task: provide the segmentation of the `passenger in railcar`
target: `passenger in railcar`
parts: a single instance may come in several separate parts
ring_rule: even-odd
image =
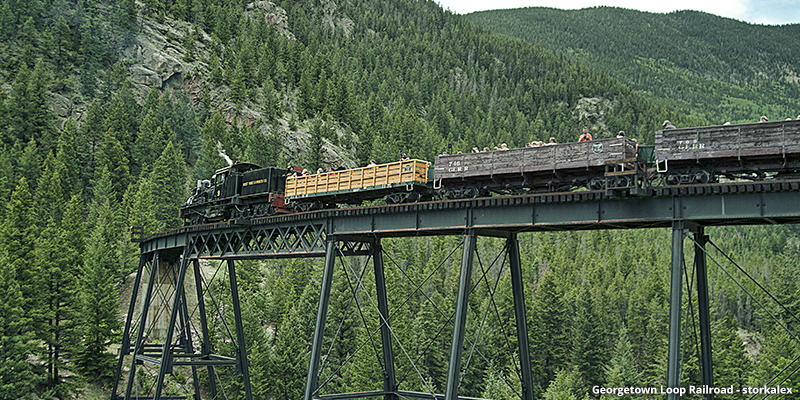
[[[482,151],[476,146],[472,148],[472,153],[479,153]]]
[[[661,125],[665,128],[663,129],[676,129],[676,125],[675,127],[669,120],[665,120],[663,124]]]
[[[625,135],[624,131],[621,130],[616,137],[619,138],[624,138],[625,136]]]
[[[550,137],[549,142],[544,145],[553,145],[557,144],[555,137]]]
[[[410,159],[406,154],[407,153],[401,153],[400,158],[401,161],[411,160]]]
[[[579,142],[589,141],[593,140],[591,133],[588,132],[588,128],[584,126],[581,134],[579,138]]]
[[[766,116],[764,115],[762,115],[759,121],[761,123],[768,122],[768,120]]]
[[[482,151],[483,152],[488,152],[490,151],[489,147],[484,147]]]
[[[378,164],[374,161],[376,160],[370,160],[369,164],[367,165],[370,166],[375,166]]]

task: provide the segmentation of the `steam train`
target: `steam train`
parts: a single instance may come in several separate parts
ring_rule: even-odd
[[[743,180],[782,179],[796,177],[800,167],[800,119],[772,122],[658,130],[655,136],[655,145],[638,145],[635,140],[623,137],[485,152],[437,156],[433,166],[426,161],[416,159],[310,175],[297,175],[296,171],[270,167],[264,168],[248,163],[236,163],[218,170],[210,180],[199,181],[191,196],[179,210],[187,226],[233,219],[251,219],[283,213],[301,212],[379,200],[392,204],[440,199],[444,200],[490,196],[588,189],[623,196],[644,196],[652,194],[651,187],[662,185],[708,184],[723,180]]]

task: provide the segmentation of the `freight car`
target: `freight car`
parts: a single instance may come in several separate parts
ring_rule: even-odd
[[[654,163],[656,171],[666,185],[693,184],[701,184],[717,182],[723,177],[730,180],[742,179],[753,180],[792,177],[800,167],[800,119],[780,121],[662,130],[656,131]]]
[[[567,191],[577,187],[585,187],[591,190],[600,190],[616,188],[642,188],[643,171],[637,168],[637,143],[633,140],[624,137],[530,147],[476,153],[436,156],[433,187],[446,199],[479,197],[494,193],[502,195],[528,192],[551,191]]]
[[[334,171],[311,175],[304,175],[287,178],[285,196],[287,203],[294,207],[299,211],[334,207],[338,204],[360,204],[364,201],[383,199],[389,204],[419,201],[421,199],[430,199],[431,189],[428,179],[429,162],[415,159],[340,171]]]

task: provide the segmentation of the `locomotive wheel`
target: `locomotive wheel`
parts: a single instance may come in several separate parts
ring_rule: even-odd
[[[712,178],[712,177],[711,173],[705,170],[697,170],[693,175],[692,179],[693,183],[704,184],[711,182]]]
[[[669,172],[666,176],[665,181],[667,185],[679,185],[681,182],[681,174],[677,172]]]

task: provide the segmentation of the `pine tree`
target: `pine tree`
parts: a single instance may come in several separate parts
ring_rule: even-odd
[[[103,124],[102,132],[111,131],[114,132],[115,136],[125,151],[126,156],[129,160],[133,160],[133,152],[136,135],[142,122],[146,115],[140,116],[140,111],[132,90],[130,82],[125,81],[122,86],[112,97],[106,108],[103,112],[102,118]],[[98,136],[102,139],[102,133]]]
[[[604,355],[608,353],[605,346],[606,340],[601,323],[601,319],[595,310],[588,284],[584,283],[575,301],[575,315],[572,326],[572,351],[571,356],[572,364],[580,374],[586,387],[590,387],[601,384],[604,378],[603,369],[606,361]]]
[[[322,119],[315,119],[310,132],[311,135],[306,153],[305,162],[305,166],[312,174],[319,168],[323,166],[324,159],[323,142],[324,130],[328,128],[323,125]]]
[[[316,281],[312,281],[305,288],[301,297],[297,301],[284,322],[277,328],[275,346],[272,363],[279,366],[272,379],[271,397],[280,400],[293,400],[303,396],[309,360],[310,349],[320,287]]]
[[[14,272],[22,294],[24,311],[29,317],[38,312],[36,308],[38,291],[40,287],[39,277],[41,277],[38,266],[34,261],[35,240],[37,228],[35,222],[34,202],[25,178],[21,178],[7,205],[7,216],[0,232],[0,254],[6,255],[9,268]]]
[[[170,140],[154,164],[148,178],[152,186],[154,203],[156,207],[154,214],[155,219],[163,223],[167,229],[181,226],[182,222],[177,211],[188,197],[186,186],[186,173],[185,164],[182,156]]]
[[[625,387],[634,386],[640,383],[641,375],[636,368],[632,345],[629,338],[627,329],[623,323],[619,330],[616,344],[609,365],[605,367],[605,387]],[[603,395],[602,399],[610,399],[618,397],[613,395]]]
[[[0,303],[0,399],[5,400],[19,399],[21,393],[31,393],[40,379],[38,375],[34,373],[33,365],[27,360],[36,350],[35,335],[28,317],[24,310],[25,300],[16,278],[16,270],[0,252],[0,289],[3,299]]]
[[[117,300],[115,272],[121,268],[118,252],[118,235],[114,228],[114,215],[108,199],[101,207],[98,219],[88,240],[84,263],[81,268],[79,284],[80,290],[78,297],[79,312],[77,318],[80,329],[84,333],[74,356],[77,367],[94,381],[101,381],[111,377],[113,369],[114,355],[106,351],[109,345],[115,342],[120,328],[119,318],[117,316]]]
[[[555,273],[549,272],[540,277],[533,301],[532,322],[529,326],[532,330],[530,338],[531,358],[532,363],[535,389],[543,390],[554,377],[557,369],[565,367],[567,359],[567,351],[566,344],[570,343],[569,334],[570,330],[568,306],[565,302],[563,292],[558,286]]]
[[[568,370],[561,367],[555,374],[554,378],[550,383],[543,397],[546,400],[575,400],[584,398],[586,390],[584,385],[581,381],[580,374],[576,369]]]
[[[104,136],[96,156],[95,179],[98,179],[97,173],[103,171],[104,169],[109,171],[111,175],[111,180],[113,187],[113,193],[110,194],[117,202],[121,200],[131,178],[126,153],[122,146],[115,136],[111,131],[107,131]]]

